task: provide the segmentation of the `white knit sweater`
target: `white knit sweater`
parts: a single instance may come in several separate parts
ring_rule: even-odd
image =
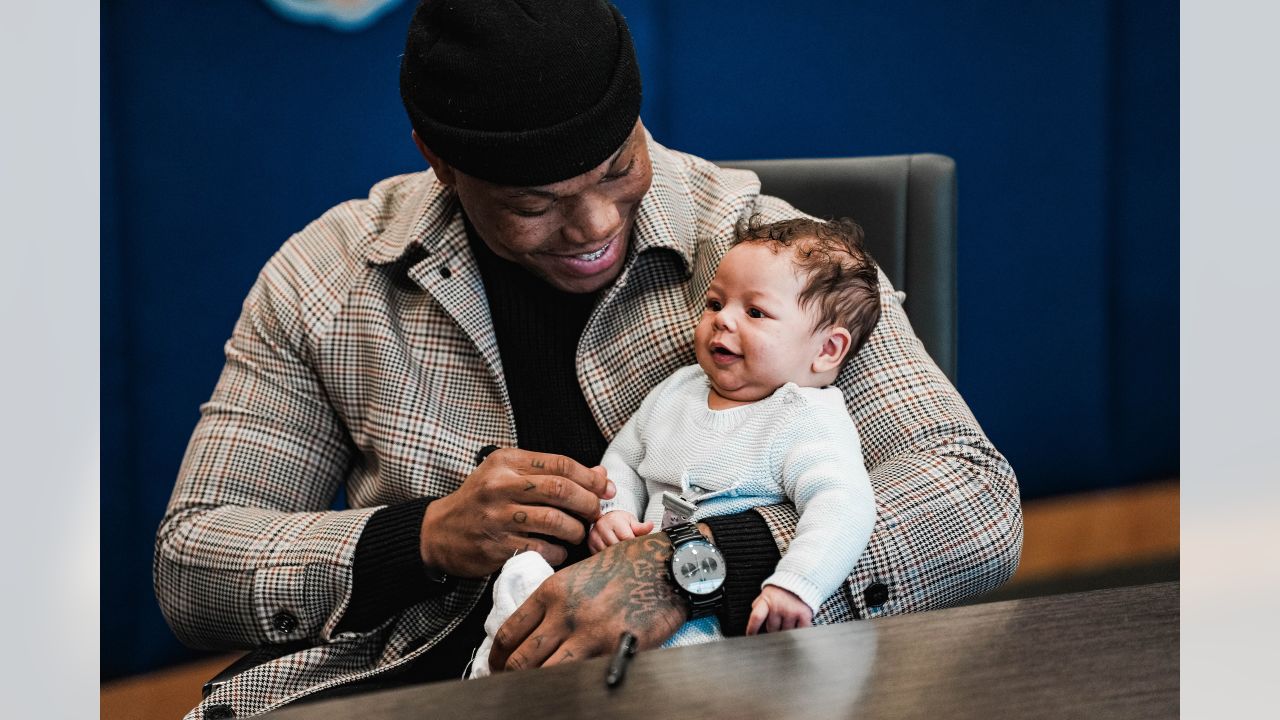
[[[623,509],[660,527],[663,513],[662,491],[673,490],[698,503],[693,519],[735,513],[754,507],[792,500],[800,513],[799,528],[773,574],[764,582],[794,592],[814,610],[842,584],[865,548],[875,521],[875,503],[856,428],[846,410],[842,392],[834,387],[807,388],[788,383],[763,400],[719,412],[706,406],[710,385],[699,365],[682,367],[650,392],[610,445],[602,462],[619,491],[613,500],[602,502],[602,512]]]

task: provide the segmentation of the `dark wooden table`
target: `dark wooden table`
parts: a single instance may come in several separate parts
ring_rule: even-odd
[[[329,719],[390,720],[403,718],[444,717],[458,720],[561,718],[947,718],[1177,718],[1179,710],[1179,586],[1177,582],[994,603],[726,641],[702,646],[638,653],[622,686],[609,690],[603,683],[607,659],[599,658],[566,666],[505,674],[473,681],[438,683],[326,701],[277,711],[272,720]]]

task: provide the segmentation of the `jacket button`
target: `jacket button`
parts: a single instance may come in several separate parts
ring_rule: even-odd
[[[280,611],[273,616],[272,623],[276,630],[282,633],[287,634],[296,629],[298,623],[296,618],[291,613],[284,611]]]
[[[446,279],[451,278],[451,270],[446,266],[441,266],[439,270],[440,276]]]
[[[889,599],[889,591],[886,585],[880,582],[873,582],[864,590],[864,599],[867,606],[873,608],[878,608],[884,605]]]
[[[218,704],[209,706],[204,710],[203,715],[204,720],[225,720],[235,717],[232,706],[224,704]]]
[[[477,452],[475,456],[475,463],[477,466],[483,463],[487,456],[498,449],[499,449],[497,445],[486,445]]]

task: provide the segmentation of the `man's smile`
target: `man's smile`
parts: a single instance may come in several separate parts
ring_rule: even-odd
[[[625,242],[620,242],[623,236],[619,233],[596,249],[583,253],[565,253],[543,252],[542,256],[546,258],[563,274],[583,278],[593,277],[608,271],[623,259],[621,249],[625,247]]]

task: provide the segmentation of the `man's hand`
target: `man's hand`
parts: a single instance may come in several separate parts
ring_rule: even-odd
[[[587,468],[564,456],[511,449],[500,449],[490,454],[456,491],[427,505],[420,534],[420,552],[424,565],[458,577],[479,577],[496,571],[517,551],[534,550],[554,566],[566,561],[567,549],[534,535],[552,536],[576,545],[582,541],[587,531],[583,524],[599,518],[599,500],[613,497],[617,490],[602,467]]]
[[[619,543],[556,573],[541,584],[496,633],[489,660],[492,671],[532,668],[612,653],[623,630],[636,634],[641,649],[657,647],[675,632],[688,616],[688,604],[675,593],[666,567],[673,550],[665,534],[658,533]]]
[[[773,585],[766,585],[752,604],[752,608],[745,631],[745,635],[756,635],[761,629],[770,633],[802,627],[812,626],[812,609],[800,597],[789,591]]]
[[[588,547],[593,554],[620,542],[648,534],[653,530],[653,522],[639,522],[634,515],[629,512],[621,510],[615,510],[605,514],[595,522],[588,536]]]

